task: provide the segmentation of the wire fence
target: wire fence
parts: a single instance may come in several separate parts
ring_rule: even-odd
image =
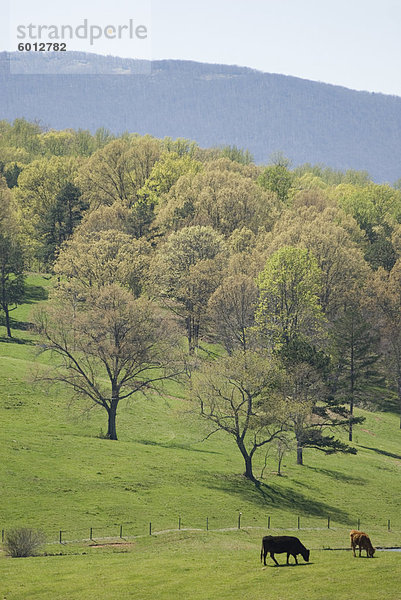
[[[330,530],[334,532],[338,530],[363,529],[372,532],[389,533],[396,534],[401,544],[401,523],[399,519],[393,519],[389,518],[381,522],[367,522],[358,517],[341,523],[335,521],[329,516],[323,518],[294,515],[290,517],[282,518],[272,515],[267,515],[263,521],[259,518],[252,518],[241,512],[237,512],[229,522],[222,523],[220,519],[206,516],[202,519],[192,519],[179,515],[175,518],[169,519],[164,518],[160,519],[156,518],[136,524],[131,522],[110,525],[98,524],[91,524],[83,528],[72,528],[62,527],[44,531],[48,543],[58,543],[63,544],[85,542],[95,542],[101,540],[125,540],[148,536],[154,536],[170,532],[190,531],[197,532],[217,532],[241,530],[288,531],[325,531]],[[3,544],[7,535],[7,526],[1,529],[1,540]]]

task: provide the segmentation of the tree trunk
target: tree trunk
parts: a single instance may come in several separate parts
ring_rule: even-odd
[[[299,465],[303,465],[303,451],[302,440],[300,436],[296,435],[297,445],[297,464]]]
[[[199,330],[200,328],[199,319],[194,320],[194,347],[197,348],[198,348],[199,344]]]
[[[192,355],[194,354],[194,338],[193,325],[193,321],[192,316],[188,316],[186,320],[187,336],[188,342],[188,346],[189,354]]]
[[[352,425],[353,409],[354,405],[353,401],[353,397],[351,397],[350,402],[349,413],[350,411],[349,430],[349,441],[352,441],[353,437],[353,423]]]
[[[107,437],[112,440],[117,440],[116,425],[116,415],[118,402],[119,398],[113,392],[113,397],[109,408],[108,409],[108,426]]]
[[[256,481],[256,479],[253,473],[252,458],[248,455],[244,456],[245,464],[245,469],[244,476],[248,479],[254,482]]]
[[[242,439],[237,437],[237,444],[239,448],[244,459],[245,465],[245,471],[243,475],[248,479],[254,483],[258,483],[258,481],[253,474],[252,455],[248,453]]]
[[[349,429],[349,441],[352,441],[353,437],[353,425],[352,420],[354,408],[355,381],[355,375],[354,352],[354,341],[353,322],[352,324],[351,346],[350,367],[350,405],[349,410],[350,414]]]
[[[400,422],[400,430],[401,428],[401,377],[399,377],[398,380],[398,387],[397,385],[398,391],[399,408]]]
[[[107,437],[112,440],[117,440],[116,427],[116,411],[111,409],[108,412],[108,424]]]
[[[297,445],[297,464],[299,465],[303,465],[303,449],[302,445]]]
[[[3,308],[5,316],[5,320],[7,332],[7,335],[10,339],[12,336],[10,324],[10,317],[9,313],[8,306],[6,303],[4,306],[3,304]]]

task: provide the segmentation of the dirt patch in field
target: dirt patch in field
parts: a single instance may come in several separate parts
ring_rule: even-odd
[[[107,543],[94,543],[89,545],[89,547],[94,548],[106,548],[104,547],[111,548],[128,548],[133,546],[136,544],[133,542],[113,542]]]

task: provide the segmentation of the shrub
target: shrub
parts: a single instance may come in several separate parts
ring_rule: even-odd
[[[45,537],[43,533],[29,528],[25,528],[17,528],[9,531],[6,536],[5,545],[6,552],[12,557],[22,557],[35,556],[38,552],[45,542]]]

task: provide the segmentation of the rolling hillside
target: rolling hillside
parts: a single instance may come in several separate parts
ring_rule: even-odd
[[[45,531],[48,543],[43,556],[14,559],[6,556],[0,544],[0,595],[8,600],[111,600],[115,598],[140,600],[190,598],[194,600],[229,599],[263,600],[268,588],[270,597],[292,600],[349,599],[350,586],[363,580],[358,596],[361,600],[398,600],[400,553],[380,551],[381,547],[401,546],[400,490],[401,442],[397,415],[360,411],[367,419],[355,432],[356,456],[342,455],[325,456],[314,450],[305,451],[305,466],[296,466],[294,452],[285,457],[282,477],[277,477],[275,454],[269,455],[262,485],[257,488],[241,476],[242,461],[232,441],[220,434],[202,442],[207,432],[183,388],[172,383],[161,395],[141,398],[120,407],[119,420],[120,441],[114,442],[101,437],[106,421],[101,411],[85,411],[85,405],[72,403],[67,390],[59,387],[46,388],[34,382],[37,370],[45,369],[48,358],[38,353],[39,347],[29,328],[31,309],[44,301],[52,280],[32,274],[28,278],[26,303],[13,313],[13,341],[6,337],[5,328],[0,326],[0,472],[1,487],[0,522],[3,533],[15,526],[28,526]],[[259,562],[261,535],[298,535],[311,551],[310,562],[286,567],[284,555],[278,555],[280,569],[269,558],[266,568]],[[358,525],[369,532],[377,549],[374,559],[356,558],[347,550],[349,529]],[[258,475],[264,463],[262,456],[257,465]]]
[[[43,529],[51,540],[57,540],[61,529],[65,540],[88,538],[90,526],[98,537],[117,535],[122,524],[126,535],[146,535],[151,521],[154,531],[177,528],[180,515],[182,527],[206,529],[206,517],[210,530],[237,526],[238,513],[242,512],[242,527],[267,527],[267,516],[271,516],[271,528],[297,528],[299,516],[301,528],[327,528],[329,516],[331,527],[344,531],[357,525],[379,533],[382,544],[401,545],[401,521],[399,508],[401,445],[397,416],[390,413],[364,413],[367,421],[355,431],[355,444],[359,454],[325,456],[317,451],[305,450],[305,467],[296,466],[295,451],[284,457],[283,477],[276,476],[277,462],[273,451],[268,455],[264,478],[259,489],[242,477],[243,463],[233,441],[221,433],[202,442],[208,432],[182,387],[172,383],[161,395],[138,398],[122,406],[118,414],[119,442],[102,439],[106,421],[103,411],[85,410],[85,405],[72,403],[67,389],[53,387],[49,389],[34,383],[35,372],[46,367],[47,355],[39,355],[36,341],[27,328],[32,305],[45,301],[45,290],[51,282],[38,276],[29,276],[28,301],[14,313],[12,342],[6,338],[4,326],[0,328],[0,450],[1,454],[0,477],[3,487],[0,520],[2,530],[24,524]],[[263,453],[255,465],[255,473],[259,475],[264,463]]]
[[[50,128],[84,128],[93,131],[103,126],[115,133],[126,131],[157,136],[183,137],[195,140],[202,146],[233,145],[250,150],[257,163],[267,163],[272,152],[281,151],[297,165],[307,162],[323,163],[333,168],[367,170],[377,182],[393,182],[401,177],[401,97],[354,91],[341,87],[238,67],[169,60],[141,64],[137,61],[72,52],[44,55],[26,53],[0,54],[0,119],[12,120],[19,117],[38,121]]]

